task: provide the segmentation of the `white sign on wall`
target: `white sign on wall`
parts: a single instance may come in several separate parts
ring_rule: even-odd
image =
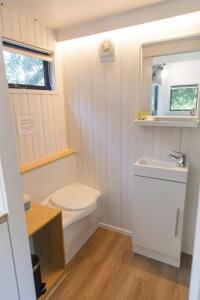
[[[19,136],[32,134],[37,132],[37,120],[35,116],[27,115],[28,116],[17,117],[17,121],[18,133]]]

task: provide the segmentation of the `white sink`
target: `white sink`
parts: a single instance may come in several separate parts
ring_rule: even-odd
[[[188,167],[179,167],[176,162],[172,161],[155,160],[155,159],[144,157],[143,157],[136,161],[135,166],[135,175],[138,176],[148,177],[160,179],[165,180],[180,182],[186,183],[187,181]]]

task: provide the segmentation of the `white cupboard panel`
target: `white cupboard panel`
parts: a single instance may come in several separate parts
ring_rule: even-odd
[[[3,300],[19,300],[17,285],[15,274],[14,266],[11,248],[10,240],[7,222],[0,224],[0,238],[1,242],[0,253],[0,294],[1,292],[0,298]]]
[[[135,194],[133,200],[133,246],[139,247],[174,258],[179,262],[181,253],[183,217],[184,213],[185,193],[186,185],[181,183],[156,179],[137,176],[135,176]]]

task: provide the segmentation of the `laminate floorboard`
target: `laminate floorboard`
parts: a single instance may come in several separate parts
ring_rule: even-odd
[[[182,261],[180,269],[132,253],[132,242],[130,237],[105,229],[99,228],[81,249],[68,265],[68,275],[57,288],[48,300],[188,300],[188,291],[191,263],[191,256],[184,254],[182,257]]]

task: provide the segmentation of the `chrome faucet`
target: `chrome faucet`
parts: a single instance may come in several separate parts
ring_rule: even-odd
[[[180,152],[174,151],[173,152],[169,154],[169,157],[176,161],[179,167],[184,167],[186,163],[186,155]]]

